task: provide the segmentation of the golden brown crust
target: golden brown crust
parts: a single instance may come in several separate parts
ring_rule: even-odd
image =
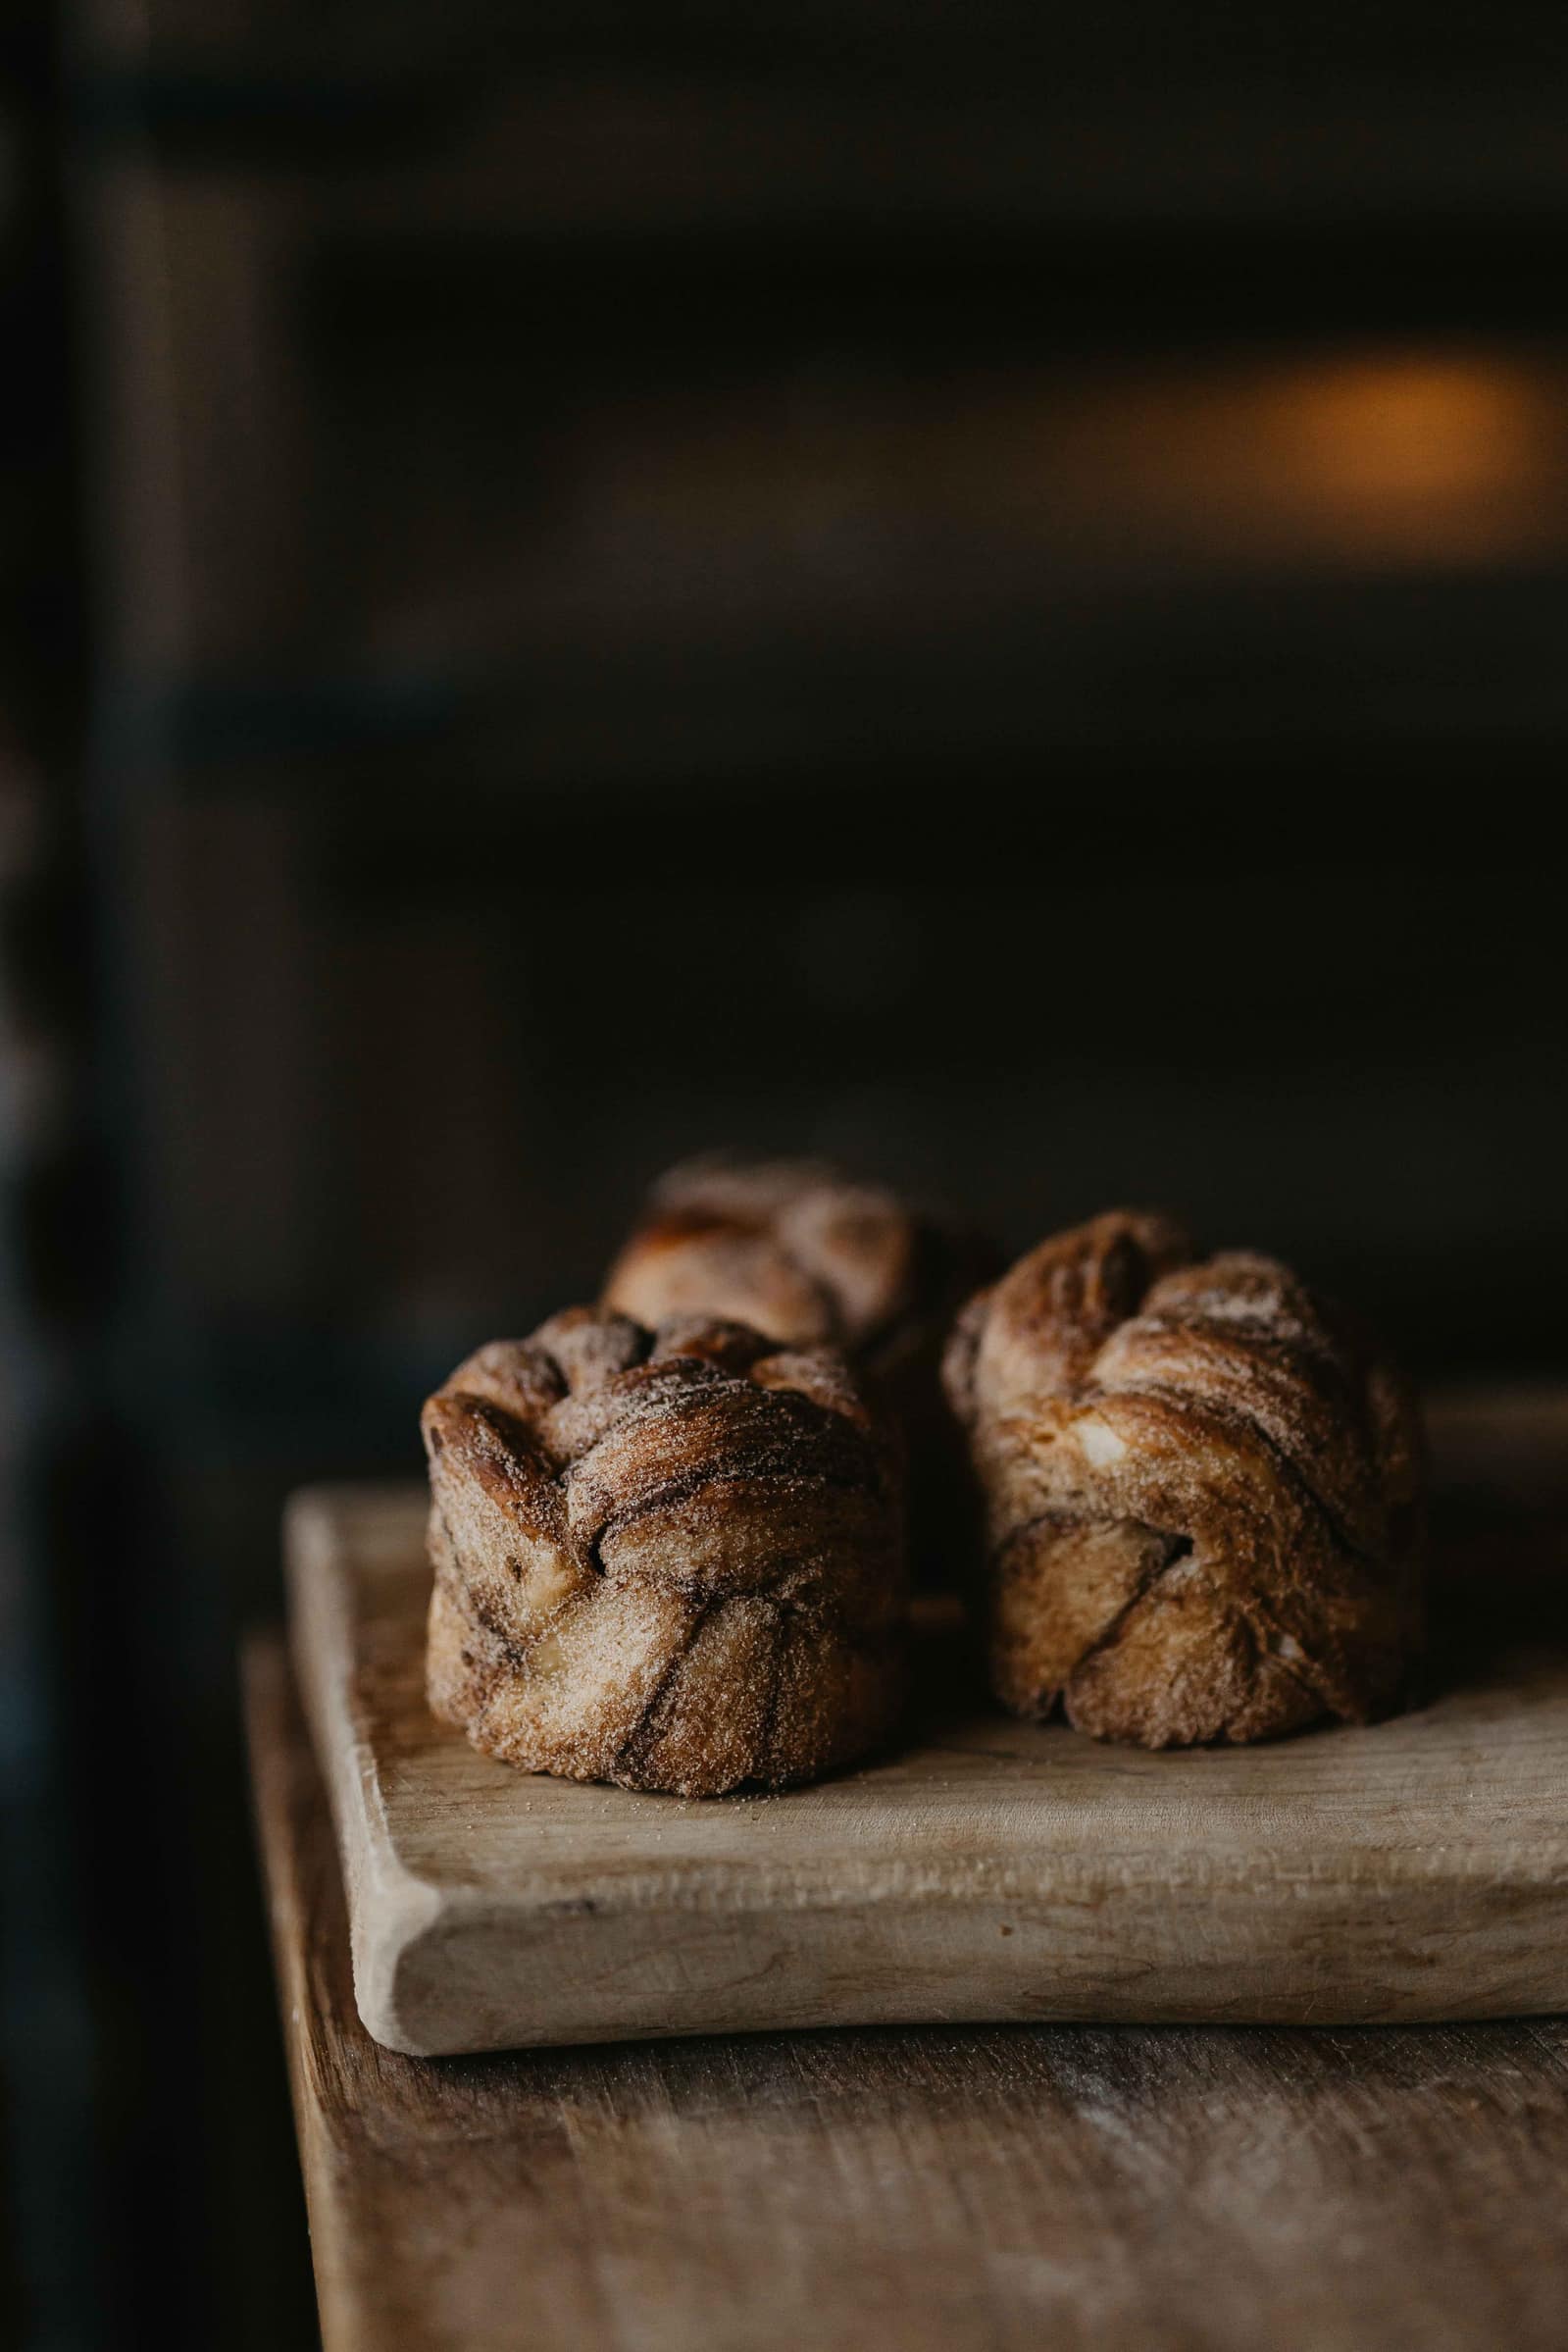
[[[910,1528],[932,1577],[948,1578],[964,1547],[972,1514],[969,1486],[939,1391],[940,1353],[954,1311],[971,1291],[999,1267],[999,1256],[983,1240],[918,1208],[885,1186],[855,1180],[827,1162],[811,1159],[748,1160],[711,1156],[673,1168],[653,1189],[646,1213],[609,1270],[603,1303],[650,1324],[676,1315],[733,1316],[792,1348],[832,1344],[875,1393],[904,1436],[911,1488]]]
[[[776,1787],[821,1775],[886,1737],[901,1695],[905,1600],[896,1462],[840,1356],[824,1348],[784,1351],[743,1324],[681,1316],[650,1331],[623,1314],[579,1307],[548,1321],[527,1342],[493,1342],[460,1366],[423,1411],[431,1486],[430,1555],[435,1577],[429,1627],[428,1687],[431,1708],[482,1749],[524,1768],[692,1796],[718,1795],[744,1782]]]
[[[681,1313],[733,1316],[781,1342],[835,1345],[863,1368],[899,1346],[909,1324],[957,1304],[944,1293],[944,1258],[958,1249],[951,1236],[885,1187],[854,1180],[825,1162],[809,1159],[750,1160],[715,1156],[681,1164],[655,1184],[643,1218],[619,1254],[605,1283],[605,1304],[652,1324]]]
[[[1327,1715],[1361,1720],[1397,1703],[1417,1635],[1423,1471],[1420,1426],[1408,1389],[1349,1317],[1318,1301],[1277,1260],[1237,1251],[1199,1261],[1182,1229],[1163,1216],[1115,1211],[1043,1243],[966,1307],[953,1328],[944,1373],[986,1501],[990,1546],[988,1624],[992,1684],[1005,1706],[1040,1715],[1060,1702],[1079,1728],[1150,1746],[1264,1738]]]

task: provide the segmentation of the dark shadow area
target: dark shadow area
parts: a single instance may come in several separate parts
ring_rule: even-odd
[[[1568,1155],[1561,863],[1547,831],[1568,751],[1568,172],[1560,29],[1543,11],[1388,5],[1336,25],[1305,5],[1189,19],[1138,1],[1064,15],[1012,4],[588,7],[14,4],[0,30],[0,2335],[30,2352],[308,2342],[314,2309],[234,1701],[238,1630],[279,1614],[278,1510],[307,1479],[416,1474],[419,1402],[477,1342],[591,1296],[650,1175],[705,1146],[826,1153],[959,1204],[1011,1251],[1115,1201],[1172,1201],[1211,1244],[1259,1243],[1368,1311],[1426,1382],[1561,1378],[1561,1172]],[[1440,1516],[1434,1687],[1480,1670],[1514,1622],[1561,1639],[1566,1563],[1554,1493],[1520,1497],[1497,1442],[1453,1478]]]

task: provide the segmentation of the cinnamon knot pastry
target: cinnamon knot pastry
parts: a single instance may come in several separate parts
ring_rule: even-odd
[[[862,1754],[889,1731],[900,1699],[906,1604],[895,1461],[840,1356],[824,1347],[786,1350],[743,1325],[707,1318],[668,1319],[651,1331],[624,1315],[582,1307],[555,1316],[525,1342],[494,1342],[461,1364],[423,1410],[432,1500],[429,1541],[435,1578],[429,1622],[428,1688],[431,1708],[482,1750],[524,1768],[700,1797],[751,1782],[777,1787],[816,1776]]]
[[[940,1399],[940,1354],[953,1315],[975,1287],[999,1270],[1000,1256],[978,1237],[916,1207],[886,1187],[854,1179],[827,1162],[808,1158],[751,1160],[715,1156],[680,1164],[655,1184],[645,1215],[615,1260],[605,1284],[604,1304],[648,1323],[683,1312],[733,1317],[790,1345],[832,1344],[841,1350],[904,1434],[911,1485],[910,1517],[916,1545],[945,1567],[960,1548],[972,1508],[961,1455]]]
[[[1040,1716],[1060,1702],[1079,1729],[1151,1747],[1280,1735],[1324,1716],[1363,1720],[1398,1701],[1418,1627],[1416,1569],[1422,1519],[1423,1453],[1416,1408],[1400,1377],[1346,1316],[1316,1299],[1279,1262],[1247,1252],[1199,1258],[1181,1227],[1158,1215],[1112,1212],[1043,1243],[966,1307],[949,1341],[944,1377],[986,1499],[989,1537],[988,1632],[992,1687],[1006,1707]]]

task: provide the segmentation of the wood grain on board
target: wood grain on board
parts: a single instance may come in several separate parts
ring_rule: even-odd
[[[1568,2025],[1544,2021],[1380,2029],[1011,2027],[856,2029],[420,2061],[379,2048],[356,2015],[334,1838],[279,1645],[264,1642],[249,1658],[249,1708],[256,1787],[327,2352],[783,2352],[804,2343],[818,2352],[1255,2352],[1264,2343],[1303,2352],[1558,2352],[1568,2289],[1561,2183],[1568,2169]]]
[[[905,1742],[865,1767],[786,1796],[689,1802],[518,1774],[430,1718],[423,1698],[424,1502],[417,1488],[338,1487],[297,1498],[289,1519],[295,1666],[338,1824],[361,2017],[387,2046],[421,2054],[778,2027],[955,2020],[1384,2021],[1525,2015],[1568,2007],[1568,1645],[1509,1547],[1509,1522],[1460,1514],[1449,1532],[1470,1535],[1462,1627],[1444,1617],[1428,1704],[1375,1727],[1339,1727],[1257,1748],[1146,1755],[998,1715],[968,1676],[953,1620],[927,1620],[918,1697]],[[1519,1421],[1529,1438],[1509,1453],[1509,1411],[1484,1399],[1438,1415],[1440,1443],[1475,1501],[1560,1447],[1561,1409]]]

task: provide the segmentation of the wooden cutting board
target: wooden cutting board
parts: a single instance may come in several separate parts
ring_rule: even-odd
[[[999,1716],[962,1671],[955,1616],[938,1605],[919,1628],[917,1693],[906,1745],[867,1767],[784,1796],[689,1802],[525,1775],[478,1755],[423,1703],[424,1500],[419,1488],[317,1488],[293,1499],[287,1524],[294,1659],[336,1820],[348,1898],[358,2008],[376,2038],[412,2055],[818,2024],[1044,2020],[1356,2021],[1477,2018],[1568,2010],[1568,1662],[1560,1520],[1498,1517],[1498,1480],[1542,1481],[1562,1460],[1563,1408],[1535,1406],[1528,1447],[1519,1420],[1493,1400],[1450,1411],[1439,1434],[1472,1487],[1464,1577],[1448,1587],[1432,1703],[1378,1727],[1327,1729],[1262,1748],[1146,1755]]]

